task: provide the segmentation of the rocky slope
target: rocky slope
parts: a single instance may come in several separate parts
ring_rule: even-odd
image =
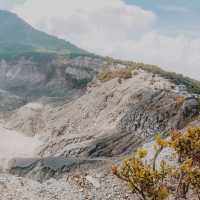
[[[73,200],[77,199],[86,200],[109,200],[136,199],[128,191],[127,187],[111,174],[111,166],[133,152],[137,147],[144,145],[150,150],[149,159],[152,157],[151,140],[155,134],[159,132],[165,134],[172,129],[183,129],[188,126],[198,126],[200,122],[199,118],[200,106],[199,96],[200,92],[200,82],[174,73],[166,72],[158,67],[141,63],[129,62],[100,57],[87,52],[67,42],[36,30],[14,14],[6,11],[0,11],[0,66],[0,200],[19,200],[23,199],[32,200]],[[161,156],[167,159],[168,152],[164,152]],[[14,36],[12,30],[16,30]]]
[[[188,98],[186,97],[179,102],[179,94],[172,90],[174,84],[163,78],[141,70],[138,70],[136,74],[132,78],[119,82],[117,78],[104,83],[94,82],[88,90],[87,93],[75,101],[66,104],[62,106],[47,112],[46,131],[46,135],[47,139],[46,144],[41,150],[40,154],[44,156],[84,156],[82,157],[116,156],[131,151],[139,141],[151,136],[158,132],[163,132],[173,128],[181,129],[196,116],[199,114],[199,102],[193,97]]]
[[[143,144],[147,143],[147,146],[153,135],[158,132],[165,132],[173,128],[181,129],[192,123],[199,124],[198,119],[200,107],[198,98],[194,97],[185,91],[184,95],[178,90],[174,82],[145,70],[138,69],[132,71],[132,78],[124,79],[115,78],[105,82],[95,79],[89,84],[85,93],[71,101],[62,99],[61,101],[44,98],[37,100],[9,113],[2,121],[4,128],[18,131],[25,137],[33,138],[38,137],[42,145],[36,147],[37,154],[28,158],[19,154],[15,154],[16,159],[10,160],[7,172],[14,175],[0,174],[0,191],[4,194],[1,199],[19,199],[23,198],[32,199],[87,199],[130,199],[135,197],[128,193],[128,189],[116,178],[112,176],[110,168],[112,164],[120,161],[123,156],[132,153],[134,149]],[[16,178],[15,176],[27,177],[25,178]]]
[[[138,70],[132,78],[120,81],[117,78],[104,83],[97,80],[93,81],[89,86],[86,93],[75,101],[68,102],[59,106],[42,105],[42,103],[33,104],[29,104],[12,113],[7,120],[7,127],[21,131],[28,135],[42,135],[42,139],[45,141],[39,152],[40,156],[55,156],[88,158],[95,157],[113,157],[129,153],[143,141],[158,132],[164,132],[173,128],[182,129],[199,114],[199,101],[194,97],[181,97],[178,91],[171,89],[176,86],[171,82],[159,76],[155,76],[148,72],[142,70]]]
[[[1,112],[12,111],[24,105],[25,103],[26,105],[26,99],[22,97],[15,95],[7,91],[3,90],[0,89],[0,110]]]
[[[64,96],[64,92],[66,92],[70,89],[79,88],[92,79],[98,69],[102,63],[101,59],[97,57],[83,56],[75,56],[71,58],[67,58],[60,56],[46,55],[46,56],[37,54],[36,56],[42,56],[42,58],[37,58],[30,56],[24,58],[22,57],[14,61],[1,60],[0,65],[0,80],[1,88],[10,91],[19,95],[28,96],[26,95],[35,96],[52,96],[58,96],[60,91],[60,96]]]
[[[14,200],[19,200],[23,199],[32,200],[92,200],[114,200],[112,199],[121,200],[130,200],[135,198],[128,190],[122,182],[115,177],[110,173],[110,166],[106,165],[102,166],[98,165],[100,166],[90,167],[87,166],[81,169],[75,170],[71,173],[67,174],[62,178],[58,180],[54,179],[50,179],[42,183],[29,179],[25,178],[21,178],[10,175],[0,174],[0,184],[1,200],[5,200],[9,199]]]
[[[43,97],[41,96],[54,97],[65,97],[72,98],[84,92],[84,88],[89,81],[91,81],[98,71],[103,62],[101,58],[89,56],[82,56],[80,55],[68,57],[53,55],[43,55],[37,54],[35,58],[32,54],[32,56],[22,57],[13,61],[11,60],[0,60],[0,86],[1,90],[7,91],[3,94],[11,93],[12,95],[6,95],[8,98],[8,102],[4,101],[4,110],[10,110],[10,101],[14,101],[17,99],[21,99],[21,101],[27,102]],[[13,104],[13,108],[21,106],[21,103],[16,103],[16,105]],[[36,59],[37,55],[40,57]],[[0,108],[2,112],[2,105]],[[13,96],[13,100],[11,97]]]
[[[18,132],[9,130],[4,127],[3,124],[0,124],[0,169],[6,169],[10,160],[14,157],[20,157],[29,158],[35,156],[35,151],[41,144],[41,142],[37,137],[33,138],[23,136],[23,134],[21,134]]]
[[[148,71],[138,69],[132,71],[132,78],[124,79],[115,78],[105,82],[102,82],[96,79],[89,83],[85,92],[80,94],[74,93],[76,97],[72,99],[60,98],[40,97],[33,101],[17,105],[21,108],[2,113],[2,121],[3,127],[0,131],[1,146],[0,151],[1,166],[0,181],[0,199],[5,200],[9,199],[16,200],[25,199],[52,200],[56,199],[61,200],[85,199],[98,200],[104,199],[109,200],[136,199],[122,182],[112,175],[111,170],[112,164],[120,162],[125,156],[132,153],[138,146],[143,145],[150,150],[151,139],[154,134],[158,132],[164,133],[173,128],[183,129],[187,126],[199,126],[199,115],[200,107],[198,98],[190,94],[186,91],[179,91],[176,84],[168,79],[164,78],[158,74],[154,74]],[[167,159],[168,152],[164,152],[161,157]],[[12,94],[2,90],[2,94],[10,95]],[[150,154],[147,158],[151,158]]]

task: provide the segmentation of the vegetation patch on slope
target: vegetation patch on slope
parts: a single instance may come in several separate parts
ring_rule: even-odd
[[[123,79],[127,79],[132,77],[132,70],[128,68],[124,69],[112,69],[114,70],[108,69],[103,69],[97,76],[98,79],[104,82],[107,81],[111,80],[115,78]]]
[[[194,199],[200,199],[200,128],[192,128],[183,133],[176,130],[172,130],[170,137],[166,139],[162,139],[160,135],[157,136],[155,142],[154,146],[155,152],[153,159],[150,163],[145,158],[148,154],[147,149],[139,149],[135,155],[127,159],[122,163],[121,167],[113,166],[112,169],[113,173],[126,182],[127,182],[133,193],[138,195],[139,199],[144,200],[162,200],[167,199],[171,197],[170,199],[187,199],[189,195],[194,197]],[[171,153],[171,157],[174,157],[175,161],[173,165],[168,163],[168,161],[164,160],[157,162],[158,158],[162,151],[167,148],[172,149]]]
[[[123,65],[127,67],[127,68],[131,68],[133,70],[137,69],[141,69],[152,73],[155,74],[157,74],[169,80],[178,85],[185,85],[188,91],[188,92],[193,93],[200,94],[200,81],[187,77],[183,76],[182,74],[178,74],[174,72],[168,72],[155,65],[151,65],[137,62],[128,61],[124,61],[110,58],[111,57],[107,57],[106,60],[107,63],[106,66]]]

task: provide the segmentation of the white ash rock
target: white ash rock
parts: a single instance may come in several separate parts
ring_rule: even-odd
[[[40,134],[41,134],[45,127],[44,116],[43,117],[44,111],[44,105],[40,103],[28,103],[12,113],[12,115],[6,120],[8,121],[5,126],[10,129],[16,130],[21,132],[28,136],[34,136]]]
[[[86,80],[90,79],[88,80],[92,79],[92,75],[87,72],[86,70],[75,68],[69,66],[69,68],[68,66],[65,70],[66,75],[68,75],[72,77],[73,79],[80,80],[85,80],[86,78]]]
[[[27,158],[36,156],[36,152],[39,147],[42,143],[37,137],[31,138],[23,135],[18,132],[9,130],[2,126],[4,125],[0,124],[0,168],[5,169],[10,166],[8,166],[9,161],[16,157]]]
[[[164,131],[173,128],[181,129],[195,116],[199,114],[199,106],[197,100],[193,99],[185,99],[183,104],[178,105],[176,101],[176,93],[167,89],[172,83],[165,79],[144,71],[141,71],[130,79],[124,80],[120,83],[117,78],[103,83],[97,82],[96,87],[93,85],[87,93],[75,101],[67,103],[61,107],[57,107],[46,113],[46,122],[48,131],[46,134],[46,144],[41,150],[40,154],[44,156],[60,155],[65,156],[114,156],[132,150],[139,142],[143,138],[150,137],[156,133]],[[159,84],[159,89],[155,88],[155,84]]]

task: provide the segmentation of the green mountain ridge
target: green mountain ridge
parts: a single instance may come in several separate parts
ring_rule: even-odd
[[[88,54],[88,52],[77,47],[69,42],[66,41],[37,30],[27,23],[22,19],[15,14],[7,11],[0,10],[0,57],[12,57],[26,53],[35,52],[47,53],[66,54]]]

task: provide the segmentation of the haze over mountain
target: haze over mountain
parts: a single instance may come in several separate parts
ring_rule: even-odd
[[[27,0],[16,3],[13,7],[8,9],[13,10],[34,27],[50,34],[56,35],[81,47],[99,55],[115,57],[121,59],[133,60],[139,62],[143,62],[162,66],[166,70],[177,72],[200,80],[199,66],[200,32],[199,25],[200,15],[199,11],[200,7],[200,3],[196,0],[187,0],[161,1],[153,2],[156,0],[101,0],[86,0],[82,1],[78,0],[60,0],[58,4],[57,1],[42,0]],[[8,0],[0,0],[8,2]]]
[[[24,53],[37,52],[57,53],[61,54],[78,53],[88,53],[81,49],[66,41],[47,34],[43,32],[39,31],[35,29],[20,18],[16,14],[6,11],[0,10],[0,56],[14,56],[19,55]]]
[[[172,73],[167,73],[155,66],[147,65],[140,63],[127,63],[120,60],[116,61],[94,55],[83,50],[66,41],[36,30],[15,14],[8,11],[0,11],[0,82],[0,88],[7,92],[0,93],[4,100],[0,107],[4,109],[8,107],[4,104],[9,100],[9,109],[15,108],[13,102],[17,102],[17,105],[22,105],[24,101],[21,97],[29,97],[31,100],[33,96],[39,98],[42,96],[55,97],[74,96],[78,90],[81,94],[88,82],[90,82],[101,69],[101,67],[106,65],[108,66],[114,62],[125,64],[126,66],[130,65],[134,67],[143,67],[155,73],[159,73],[166,77],[171,79],[178,84],[185,84],[191,92],[199,93],[200,89],[200,82]],[[20,98],[8,97],[8,91],[20,97]]]
[[[70,93],[75,90],[81,90],[94,76],[98,67],[102,64],[103,60],[96,56],[85,51],[66,41],[39,31],[35,29],[15,14],[8,11],[0,11],[0,83],[0,87],[4,92],[0,92],[0,94],[4,100],[0,104],[0,108],[8,108],[4,103],[9,101],[9,108],[13,109],[13,101],[18,105],[25,101],[17,99],[13,100],[14,97],[8,98],[9,92],[16,95],[24,98],[28,96],[30,99],[34,96],[40,97],[45,96],[57,97],[70,96]]]

